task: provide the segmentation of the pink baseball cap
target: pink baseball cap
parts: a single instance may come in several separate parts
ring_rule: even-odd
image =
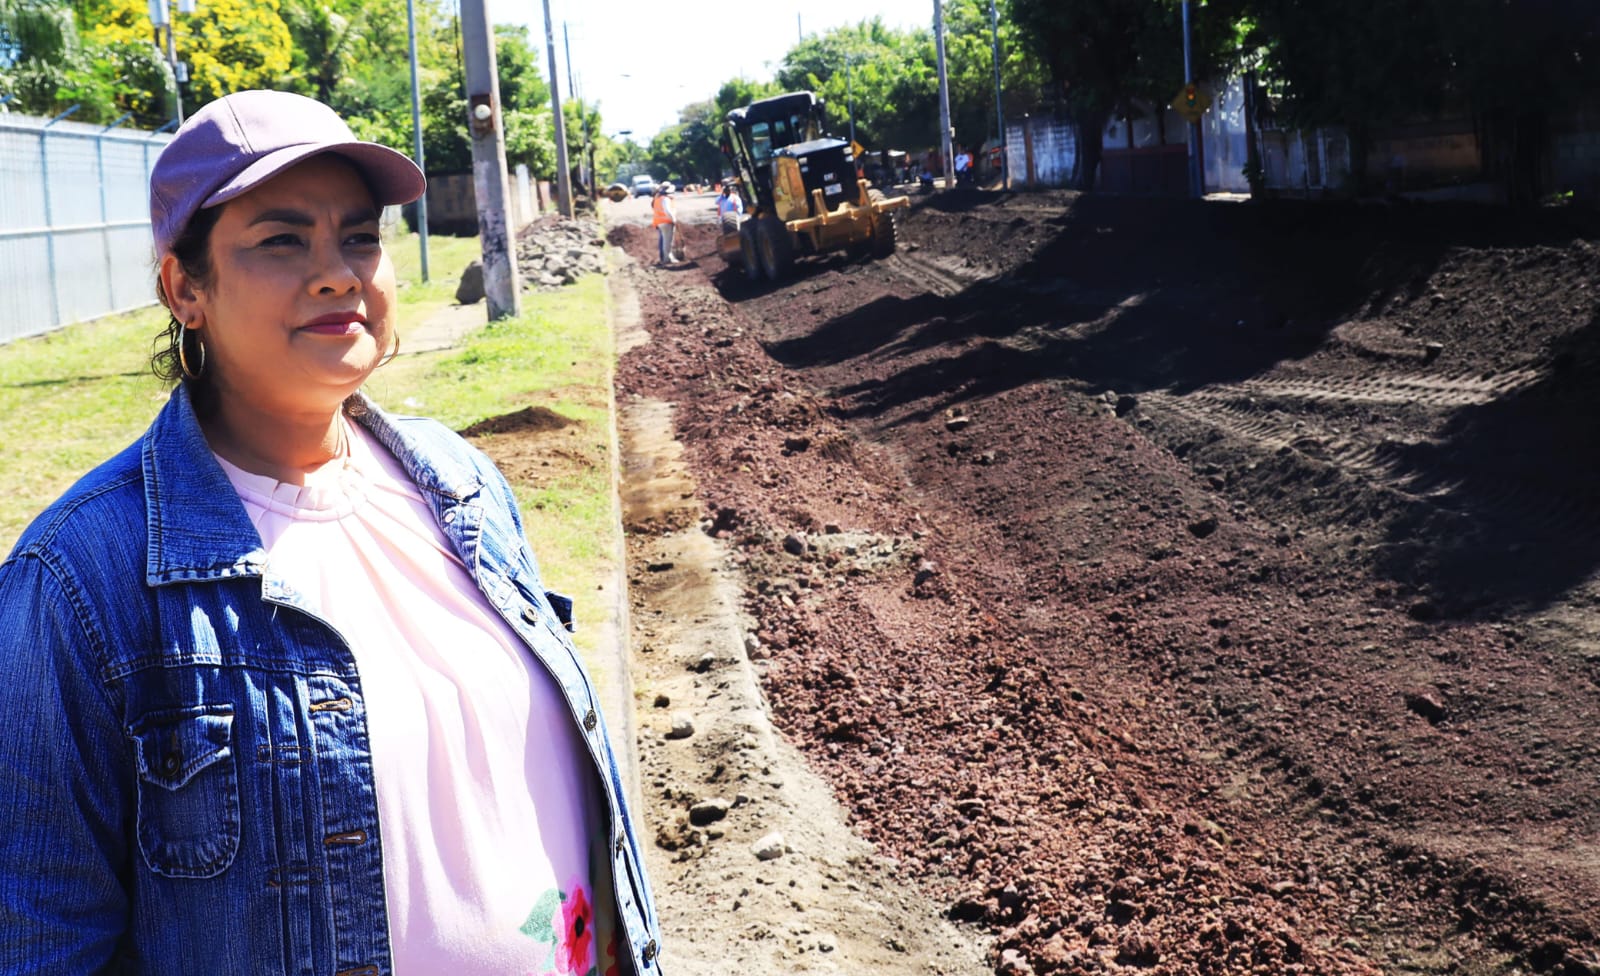
[[[221,204],[244,194],[309,156],[335,152],[361,169],[378,205],[409,203],[422,195],[427,184],[423,173],[408,157],[382,145],[358,140],[337,113],[319,101],[293,93],[265,90],[250,90],[231,94],[208,104],[188,119],[158,157],[150,178],[151,223],[157,254],[165,254],[198,210]]]

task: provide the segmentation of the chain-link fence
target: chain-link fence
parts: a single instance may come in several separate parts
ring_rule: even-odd
[[[147,197],[148,175],[170,135],[124,131],[68,121],[0,114],[0,343],[48,331],[61,326],[154,302],[153,257]]]

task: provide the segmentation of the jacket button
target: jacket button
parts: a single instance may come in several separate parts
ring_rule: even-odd
[[[657,955],[658,949],[657,942],[652,938],[643,949],[643,959],[647,962],[653,961]]]
[[[592,709],[585,714],[583,721],[583,726],[586,731],[594,731],[598,724],[598,714]]]
[[[526,606],[523,610],[521,615],[524,621],[530,624],[537,624],[539,619],[537,612],[533,606]]]
[[[456,513],[453,509],[445,512],[442,517],[443,524],[451,524],[455,519]]]

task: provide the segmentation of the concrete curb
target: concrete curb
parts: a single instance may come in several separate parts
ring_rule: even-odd
[[[621,491],[622,468],[615,381],[616,367],[620,353],[618,338],[622,330],[639,318],[637,296],[620,275],[613,274],[627,256],[607,245],[605,249],[607,266],[605,296],[606,322],[610,340],[606,377],[609,478],[614,534],[612,548],[614,567],[612,578],[613,605],[609,623],[614,630],[609,640],[602,639],[600,666],[612,669],[614,680],[605,685],[612,690],[611,700],[602,702],[612,740],[612,748],[619,762],[636,823],[643,805],[633,685],[630,602],[627,562],[626,531],[623,522]]]

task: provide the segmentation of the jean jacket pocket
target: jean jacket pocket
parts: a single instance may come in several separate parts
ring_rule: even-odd
[[[151,871],[170,878],[209,878],[221,874],[233,861],[240,843],[240,799],[232,732],[234,714],[232,705],[200,705],[147,713],[128,728],[138,782],[137,835],[140,849]]]

